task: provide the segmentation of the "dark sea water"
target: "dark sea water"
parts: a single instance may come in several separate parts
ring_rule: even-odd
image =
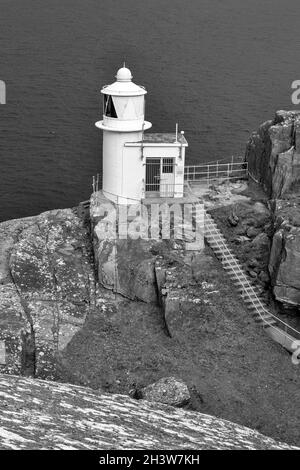
[[[99,171],[101,163],[102,137],[93,124],[100,116],[100,90],[102,85],[114,81],[115,72],[126,58],[126,64],[132,71],[136,82],[148,87],[146,118],[153,122],[153,132],[174,131],[176,121],[184,131],[189,144],[187,163],[201,162],[243,153],[250,133],[263,121],[272,117],[277,109],[294,109],[290,98],[292,81],[300,78],[300,0],[38,0],[0,0],[0,79],[5,81],[7,86],[7,104],[0,107],[1,220],[35,214],[47,209],[69,207],[89,197],[91,189],[91,176]]]

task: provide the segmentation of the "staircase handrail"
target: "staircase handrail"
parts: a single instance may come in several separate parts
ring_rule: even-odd
[[[225,242],[221,240],[222,246],[221,244],[221,248],[225,248],[234,262],[234,267],[242,274],[243,278],[251,289],[253,294],[255,298],[259,303],[262,310],[267,314],[274,318],[278,322],[282,324],[287,328],[288,328],[294,332],[300,337],[300,332],[288,324],[266,309],[261,300],[257,295],[254,288],[254,284],[251,284],[245,272],[241,268],[235,258],[233,254],[229,249]],[[256,305],[253,305],[256,311],[262,320],[262,321],[280,332],[283,331],[273,325],[267,320],[263,318],[261,313],[258,309]],[[205,211],[205,216],[211,217],[211,220],[209,220],[216,234],[217,233],[222,233],[219,228],[214,226],[213,223],[217,224],[213,220],[212,216]],[[218,240],[214,240],[218,245],[220,247]],[[236,275],[236,271],[234,274]],[[242,285],[243,291],[244,289]],[[215,231],[218,230],[218,232]]]

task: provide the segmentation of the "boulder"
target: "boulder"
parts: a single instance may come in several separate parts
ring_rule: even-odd
[[[167,377],[161,379],[158,381],[145,387],[141,391],[141,398],[149,401],[162,403],[173,406],[181,407],[187,404],[190,400],[190,394],[187,386],[182,380],[172,377]]]
[[[253,238],[257,236],[258,234],[259,236],[260,230],[258,228],[252,227],[250,227],[248,228],[246,233],[249,238]]]
[[[237,236],[235,239],[236,242],[239,243],[243,244],[243,243],[251,241],[250,240],[250,238],[246,236],[240,235],[241,236]]]
[[[232,213],[228,218],[228,220],[231,226],[237,226],[239,221],[239,217],[236,214]]]
[[[268,252],[269,254],[270,246],[270,240],[267,234],[265,233],[259,233],[252,241],[252,247],[256,249],[259,254],[260,251],[263,255],[264,252]]]
[[[250,277],[255,278],[257,277],[257,273],[253,270],[252,270],[248,271],[248,272],[250,276]]]
[[[245,236],[248,228],[247,225],[243,224],[240,224],[236,229],[235,234],[241,236]]]
[[[270,277],[268,273],[264,271],[261,271],[258,276],[261,282],[265,285],[269,285],[270,279]]]
[[[249,268],[254,268],[258,266],[259,265],[259,261],[255,258],[252,258],[247,261],[247,266],[251,267]]]

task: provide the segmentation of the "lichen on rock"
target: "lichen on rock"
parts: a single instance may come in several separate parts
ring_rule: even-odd
[[[187,385],[181,380],[174,377],[165,377],[152,384],[150,384],[143,388],[140,392],[142,398],[150,401],[167,404],[172,406],[181,407],[188,404],[190,400],[190,394]]]
[[[25,372],[29,374],[28,361],[29,350],[33,348],[32,359],[35,363],[31,372],[42,377],[53,378],[55,374],[56,354],[64,349],[73,336],[83,324],[93,299],[95,282],[93,269],[90,259],[86,230],[82,222],[71,209],[48,211],[38,216],[0,224],[0,232],[6,232],[0,261],[2,278],[1,292],[0,321],[2,326],[0,334],[6,345],[6,364],[1,366],[0,370],[11,373]]]

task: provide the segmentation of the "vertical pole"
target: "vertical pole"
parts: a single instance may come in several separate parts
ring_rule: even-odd
[[[175,141],[177,144],[178,140],[178,123],[176,123],[176,137]]]
[[[181,136],[181,144],[180,155],[179,153],[181,160],[183,157],[183,143],[184,131],[182,131],[180,132]]]
[[[227,176],[229,182],[230,167],[230,164],[228,162],[227,167]]]
[[[145,122],[144,120],[142,127],[142,135],[141,150],[141,159],[143,162],[144,158],[144,128]]]
[[[209,187],[209,165],[207,165],[207,183]]]
[[[93,187],[93,193],[95,193],[95,176],[93,176],[92,189]]]

